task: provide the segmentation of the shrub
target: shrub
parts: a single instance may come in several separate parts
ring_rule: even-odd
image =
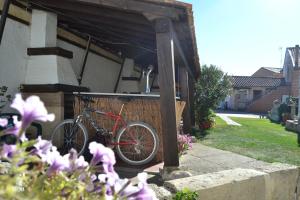
[[[188,189],[183,189],[182,191],[178,191],[173,199],[174,200],[197,200],[198,194],[196,192],[192,192]]]
[[[194,104],[196,119],[196,121],[201,129],[211,128],[207,125],[204,126],[203,124],[212,124],[211,118],[212,110],[216,109],[220,102],[223,101],[230,92],[231,88],[231,83],[228,75],[213,65],[207,66],[207,65],[202,66],[201,75],[199,79],[195,85],[195,97]]]
[[[56,147],[52,145],[50,141],[40,139],[28,141],[24,133],[26,129],[34,120],[45,121],[54,121],[54,115],[48,113],[44,105],[38,97],[32,96],[25,101],[17,94],[12,107],[18,110],[22,116],[22,122],[15,119],[14,126],[7,129],[0,134],[10,134],[17,138],[16,144],[5,144],[1,146],[0,153],[1,162],[0,167],[1,174],[0,177],[0,199],[38,199],[46,199],[110,199],[156,199],[153,191],[148,188],[146,181],[146,174],[142,173],[137,176],[140,182],[137,186],[133,186],[128,179],[120,179],[114,168],[116,161],[114,153],[111,149],[105,147],[101,144],[94,142],[90,143],[89,149],[93,157],[90,163],[86,163],[83,156],[78,157],[77,152],[72,149],[67,155],[61,156]],[[5,127],[5,120],[1,120],[0,123]]]

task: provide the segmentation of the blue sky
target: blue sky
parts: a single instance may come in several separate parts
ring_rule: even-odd
[[[224,71],[231,75],[250,75],[261,67],[282,67],[281,58],[285,52],[285,48],[294,46],[300,43],[300,0],[181,0],[193,4],[198,48],[201,64],[214,64],[220,67]]]

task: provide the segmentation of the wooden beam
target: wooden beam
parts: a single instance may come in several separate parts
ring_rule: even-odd
[[[118,78],[115,85],[114,89],[114,93],[116,93],[118,88],[121,77],[123,70],[126,58],[123,58],[123,59],[120,70],[118,76]]]
[[[189,64],[188,59],[187,61],[186,56],[179,40],[175,31],[173,31],[173,35],[174,43],[181,59],[191,78],[195,80],[196,78],[195,79],[195,74],[191,69],[190,67],[194,65]]]
[[[42,5],[54,10],[64,15],[65,14],[71,13],[76,15],[80,14],[86,17],[88,17],[96,19],[100,17],[101,18],[109,18],[124,23],[129,22],[133,24],[146,25],[151,25],[151,24],[142,14],[134,13],[130,13],[127,11],[112,9],[106,8],[108,7],[103,7],[97,6],[98,3],[96,2],[92,4],[84,4],[79,2],[73,1],[72,2],[64,0],[33,0],[33,6],[35,6]]]
[[[3,5],[1,18],[0,21],[0,46],[1,44],[1,43],[3,35],[6,22],[7,17],[8,15],[9,9],[11,2],[11,0],[5,0]]]
[[[80,22],[75,22],[70,19],[63,18],[59,17],[59,23],[64,24],[71,27],[82,28],[86,28],[95,30],[95,26],[100,28],[104,28],[108,31],[133,37],[142,37],[147,39],[148,40],[154,40],[155,36],[155,34],[154,30],[146,26],[143,26],[139,28],[129,24],[117,22],[115,23],[110,21],[110,19],[105,20],[99,19],[96,20],[94,19],[87,18],[89,19],[83,19],[91,24],[90,25],[84,24],[78,23]]]
[[[189,88],[189,92],[190,108],[191,124],[193,126],[195,126],[196,122],[195,117],[194,100],[195,86],[195,84],[194,79],[193,81],[190,77],[188,80]]]
[[[73,52],[69,51],[59,47],[44,47],[40,48],[28,48],[27,51],[27,55],[31,56],[46,55],[54,55],[61,56],[70,59],[74,58],[73,57]]]
[[[180,85],[180,89],[181,99],[185,101],[186,102],[185,107],[183,111],[183,131],[185,134],[190,133],[191,133],[192,126],[191,119],[191,108],[190,104],[191,104],[190,100],[189,89],[189,77],[188,73],[184,67],[180,67],[179,69],[179,73],[180,81],[179,79]]]
[[[71,29],[75,29],[81,32],[89,33],[93,33],[94,37],[95,36],[99,35],[100,38],[107,35],[109,37],[112,35],[109,33],[113,33],[123,37],[120,39],[128,38],[128,40],[134,40],[141,44],[146,45],[144,46],[149,46],[155,42],[155,35],[151,36],[150,36],[146,34],[139,33],[132,31],[132,32],[116,28],[113,28],[109,26],[105,25],[94,24],[88,25],[84,25],[76,23],[65,21],[62,22],[67,25],[67,27]],[[104,32],[100,31],[102,29],[110,32],[108,32]],[[112,36],[112,38],[117,38],[114,36]]]
[[[133,12],[142,13],[146,16],[148,14],[154,15],[158,17],[163,17],[175,19],[178,19],[180,15],[184,14],[184,10],[183,9],[179,9],[172,6],[169,6],[159,5],[149,2],[144,2],[137,0],[103,0],[99,1],[89,0],[74,0],[71,2],[76,2],[89,3],[94,5],[105,6],[116,9],[124,10],[128,12]]]
[[[168,19],[164,18],[155,20],[155,25],[157,45],[157,51],[158,69],[159,75],[160,97],[160,103],[162,124],[163,140],[164,162],[164,167],[175,167],[179,166],[179,162],[177,140],[176,108],[175,74],[174,49],[172,27],[172,22]]]
[[[67,41],[68,42],[76,44],[82,48],[85,48],[87,45],[87,40],[83,38],[72,33],[71,32],[61,28],[58,28],[57,33],[59,38],[60,38]],[[122,63],[122,58],[121,58],[118,56],[105,50],[94,44],[91,44],[91,51],[96,54],[109,59],[113,61],[118,63]]]
[[[81,86],[82,81],[86,65],[87,59],[89,54],[91,43],[91,41],[92,39],[90,35],[89,37],[86,48],[84,57],[81,69],[80,75],[78,79],[79,86]]]

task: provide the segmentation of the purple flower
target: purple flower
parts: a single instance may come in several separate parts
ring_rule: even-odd
[[[0,127],[6,127],[8,123],[8,120],[6,119],[1,119],[0,117]]]
[[[38,143],[34,144],[35,149],[34,149],[30,152],[35,155],[38,155],[42,160],[44,162],[46,161],[47,155],[50,150],[52,146],[52,143],[50,141],[44,140],[39,136],[37,140],[37,142]]]
[[[26,99],[26,101],[23,100],[20,94],[16,94],[16,96],[12,103],[11,107],[14,108],[19,111],[19,112],[22,116],[22,127],[21,125],[22,130],[23,130],[29,127],[32,122],[36,120],[45,122],[48,121],[53,121],[55,117],[53,114],[48,114],[48,113],[43,103],[38,96],[32,96]]]
[[[1,154],[1,158],[12,158],[16,152],[17,150],[17,149],[16,145],[10,145],[4,144],[2,147]]]
[[[67,169],[68,172],[73,172],[77,170],[82,170],[88,167],[88,163],[85,160],[83,156],[78,157],[77,151],[73,149],[71,149],[69,153],[63,156],[64,160],[68,160],[69,161],[69,165]]]
[[[113,151],[109,148],[108,148],[101,144],[96,142],[91,142],[89,146],[90,153],[94,156],[93,157],[91,161],[91,165],[96,165],[100,163],[101,162],[105,165],[107,170],[111,169],[112,167],[116,162],[115,156]]]
[[[48,176],[51,176],[61,171],[68,169],[69,165],[69,164],[68,160],[61,156],[59,152],[57,151],[56,147],[52,146],[51,150],[49,151],[48,152],[46,156],[46,161],[49,165],[49,167],[47,173]]]
[[[152,189],[150,189],[147,185],[147,173],[141,173],[137,175],[140,182],[138,185],[139,191],[128,196],[128,200],[155,200],[157,199],[155,195],[155,194]]]

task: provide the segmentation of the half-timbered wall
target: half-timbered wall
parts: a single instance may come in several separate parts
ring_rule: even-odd
[[[83,75],[82,86],[89,87],[92,92],[113,92],[115,84],[117,80],[120,68],[121,68],[121,64],[118,63],[90,52],[87,61],[84,73]],[[73,52],[73,59],[71,59],[71,63],[74,71],[77,76],[79,76],[81,69],[83,60],[85,53],[85,49],[80,48],[64,41],[58,40],[57,42],[58,46],[65,49]]]

